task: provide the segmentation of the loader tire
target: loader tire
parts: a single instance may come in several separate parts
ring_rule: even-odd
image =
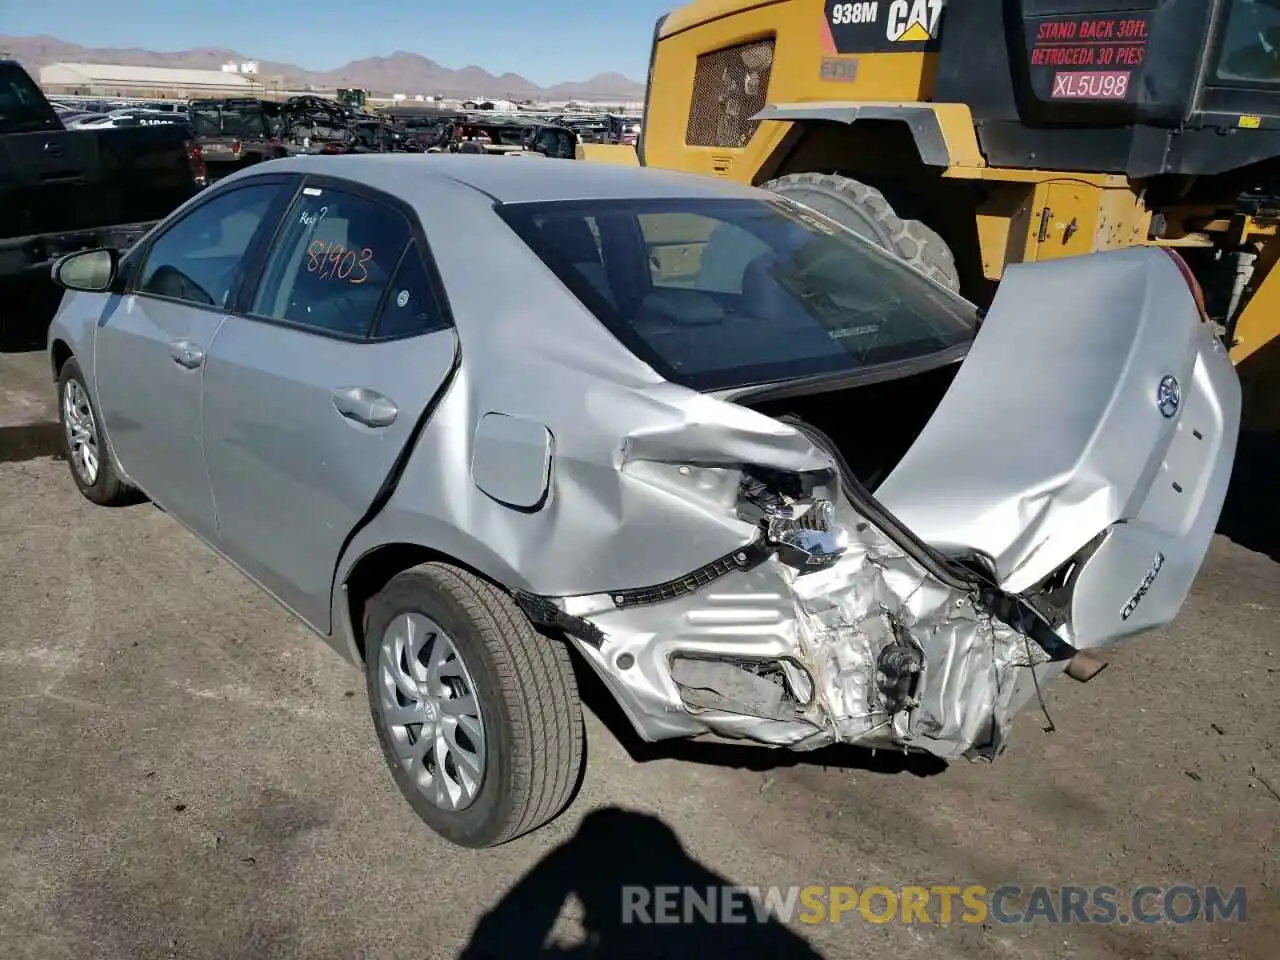
[[[959,291],[960,283],[953,253],[940,235],[920,221],[900,218],[881,192],[872,186],[835,174],[802,173],[788,175],[763,183],[762,187],[818,211],[895,254],[914,268],[948,289]]]

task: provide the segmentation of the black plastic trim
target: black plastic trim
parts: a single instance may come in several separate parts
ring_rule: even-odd
[[[621,609],[664,602],[690,594],[733,572],[751,570],[768,560],[776,550],[761,535],[756,540],[682,576],[665,582],[649,586],[611,591],[610,595],[616,607]]]
[[[551,598],[515,590],[513,595],[521,609],[534,624],[545,628],[556,629],[583,641],[596,649],[600,649],[606,638],[605,634],[596,626],[585,619],[568,614],[559,608]]]

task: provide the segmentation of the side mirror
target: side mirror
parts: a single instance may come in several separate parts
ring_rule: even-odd
[[[106,292],[112,289],[116,279],[119,257],[117,251],[107,248],[98,248],[64,255],[53,264],[51,276],[55,283],[68,290],[83,292]]]

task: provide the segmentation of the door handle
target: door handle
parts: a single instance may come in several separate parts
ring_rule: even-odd
[[[204,351],[192,341],[187,339],[179,339],[170,343],[170,356],[175,362],[187,369],[195,369],[201,366],[205,357]]]
[[[388,426],[394,422],[398,413],[398,408],[391,400],[376,392],[364,387],[340,387],[333,391],[333,404],[337,411],[344,417],[375,428]]]

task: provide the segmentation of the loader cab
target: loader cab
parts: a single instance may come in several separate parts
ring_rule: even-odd
[[[991,166],[1124,173],[1136,179],[1161,175],[1214,175],[1280,156],[1280,0],[1008,0],[947,4],[931,100],[970,106],[983,152]]]

